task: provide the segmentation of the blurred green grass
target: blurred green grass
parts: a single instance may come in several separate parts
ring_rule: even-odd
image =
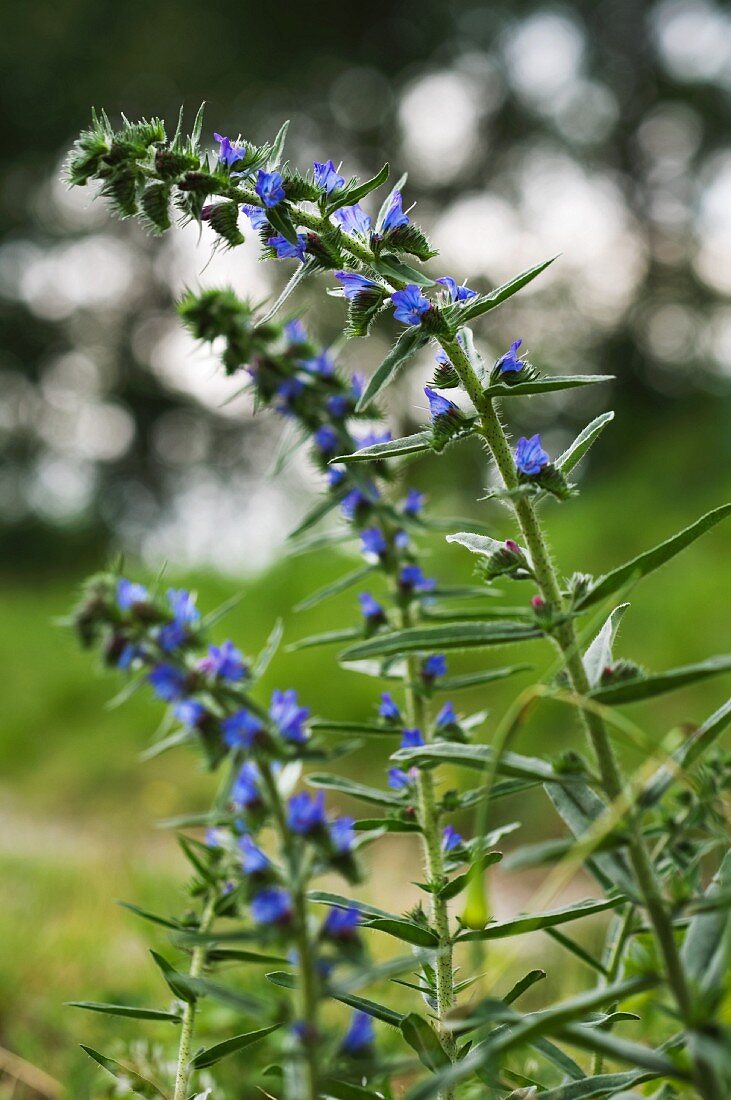
[[[80,576],[4,583],[0,659],[5,685],[0,753],[3,792],[0,861],[6,903],[0,908],[0,1035],[4,1045],[58,1077],[75,1096],[88,1095],[90,1072],[76,1044],[79,1040],[108,1049],[110,1039],[138,1034],[135,1026],[62,1008],[64,999],[161,1001],[161,988],[146,958],[150,932],[113,903],[120,897],[163,912],[177,907],[185,872],[172,837],[155,827],[161,817],[206,807],[214,782],[188,752],[172,753],[143,765],[137,759],[159,720],[159,710],[143,692],[115,710],[106,706],[119,685],[77,647],[71,633],[55,624],[70,608]],[[731,496],[731,471],[726,467],[711,481],[696,436],[682,438],[668,451],[649,435],[634,458],[634,468],[605,476],[572,505],[545,509],[557,560],[568,573],[576,566],[598,573],[662,539]],[[731,530],[721,528],[699,542],[680,560],[642,584],[622,627],[620,652],[657,670],[730,650],[728,565]],[[250,655],[262,647],[276,617],[284,618],[287,641],[349,622],[355,614],[355,589],[301,616],[290,612],[294,603],[351,566],[349,558],[321,553],[284,559],[263,575],[238,587],[232,580],[200,573],[169,578],[198,590],[200,605],[208,611],[243,587],[244,596],[215,633],[233,637]],[[343,718],[372,714],[379,683],[338,668],[333,649],[279,654],[261,690],[294,685],[315,712]],[[703,720],[729,693],[729,681],[718,680],[625,711],[656,739],[682,722]],[[582,745],[570,713],[550,703],[521,732],[518,749],[551,754]],[[411,849],[382,847],[377,855],[379,873],[367,890],[387,907],[404,908],[399,874],[413,877]],[[491,708],[484,738],[518,690],[531,681],[531,673],[459,698],[459,710]],[[551,810],[538,794],[519,805],[500,806],[501,815],[524,819],[523,839],[559,831]],[[458,580],[471,579],[471,556],[435,537],[429,569]],[[377,781],[385,764],[385,750],[369,747],[344,763],[348,771]],[[453,670],[506,664],[526,659],[526,653],[504,649],[450,662]],[[539,642],[530,656],[539,674],[552,665],[551,649]],[[496,904],[508,909],[522,896],[501,879]],[[491,510],[497,533],[509,534],[501,511]],[[622,748],[628,764],[637,766],[642,754]],[[528,600],[529,591],[513,590],[508,601]]]

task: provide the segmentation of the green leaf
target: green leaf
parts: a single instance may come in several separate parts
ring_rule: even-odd
[[[241,949],[212,949],[207,951],[207,958],[214,962],[237,962],[253,964],[271,965],[275,963],[280,964],[287,964],[288,960],[284,957]]]
[[[729,947],[729,936],[731,928],[731,907],[726,907],[704,912],[699,912],[690,921],[681,950],[681,959],[687,975],[704,990],[712,990],[723,983]],[[729,850],[704,895],[708,900],[731,891],[731,850]]]
[[[263,326],[273,319],[291,295],[304,280],[318,270],[318,265],[312,256],[307,256],[304,263],[300,265],[291,277],[283,290],[269,309],[257,322],[258,326]]]
[[[267,170],[271,171],[277,168],[281,161],[285,142],[290,122],[288,119],[282,125],[275,138],[268,155],[267,162]],[[269,215],[269,209],[266,214]]]
[[[188,978],[190,985],[198,996],[210,996],[240,1013],[260,1018],[262,1014],[268,1007],[262,999],[219,985],[205,978]]]
[[[702,535],[731,514],[731,504],[726,504],[707,513],[694,523],[666,541],[636,557],[624,565],[597,579],[577,603],[577,608],[583,610],[606,599],[619,589],[648,575],[670,560]]]
[[[359,1085],[331,1078],[327,1078],[323,1084],[324,1095],[329,1099],[336,1100],[382,1100],[382,1095],[374,1092]]]
[[[595,1098],[616,1096],[619,1092],[636,1085],[654,1079],[663,1074],[630,1071],[620,1073],[602,1074],[577,1081],[573,1081],[548,1090],[542,1093],[540,1100],[595,1100]]]
[[[589,899],[563,907],[538,913],[529,914],[490,924],[485,929],[464,931],[457,935],[456,942],[470,942],[496,939],[519,935],[559,925],[609,910],[624,904],[625,898],[621,897],[602,899]]]
[[[441,899],[449,900],[455,897],[467,886],[471,879],[482,874],[482,872],[502,859],[502,853],[497,851],[483,853],[473,862],[467,871],[458,875],[439,890],[438,895]]]
[[[724,655],[694,664],[659,673],[626,680],[592,690],[588,696],[604,704],[619,704],[630,703],[657,696],[731,670],[731,655]]]
[[[533,666],[526,664],[522,664],[503,668],[485,670],[481,672],[471,673],[460,676],[441,678],[433,689],[438,692],[446,693],[470,688],[498,680],[504,679],[519,673],[530,670]]]
[[[545,930],[548,936],[582,961],[591,968],[604,975],[608,973],[606,967],[579,944],[574,941],[564,934],[559,932],[554,928],[550,928]]]
[[[502,999],[506,1004],[510,1005],[521,996],[536,983],[546,978],[546,971],[539,969],[531,971],[518,981]]]
[[[268,207],[266,212],[267,218],[273,229],[291,243],[296,245],[299,243],[296,229],[292,221],[288,210],[286,206],[280,205],[272,207]]]
[[[376,657],[390,657],[416,651],[459,651],[496,645],[508,644],[541,637],[543,632],[535,625],[504,621],[478,623],[468,622],[432,627],[416,627],[379,635],[349,647],[340,654],[340,660],[355,660]]]
[[[489,385],[485,390],[485,396],[492,398],[501,398],[534,394],[571,389],[597,383],[609,382],[615,380],[613,375],[575,375],[573,376],[553,376],[543,377],[523,382],[518,381],[512,384],[496,383]]]
[[[458,544],[481,556],[489,556],[498,551],[504,549],[504,540],[498,540],[489,536],[466,532],[457,532],[446,536],[446,542]],[[526,551],[522,552],[527,555]]]
[[[546,792],[553,803],[557,811],[577,839],[581,839],[584,835],[606,811],[607,807],[593,790],[585,783],[560,786],[554,783],[546,783]],[[631,894],[633,890],[633,876],[622,852],[601,853],[597,851],[587,862],[587,866],[605,890],[615,887]]]
[[[682,1070],[662,1054],[642,1045],[622,1039],[610,1033],[594,1028],[574,1024],[561,1028],[560,1037],[571,1044],[586,1050],[606,1056],[614,1060],[627,1062],[634,1066],[660,1075],[673,1077],[685,1080],[689,1079],[688,1073]]]
[[[334,720],[315,718],[309,722],[309,728],[314,732],[352,734],[382,736],[401,736],[402,732],[400,728],[383,724],[341,720]]]
[[[656,803],[674,782],[677,769],[689,769],[710,749],[731,722],[731,698],[700,726],[683,745],[672,754],[673,766],[662,765],[652,777],[643,790],[640,801],[642,806],[647,807]]]
[[[285,648],[285,652],[295,652],[306,649],[319,647],[319,646],[337,643],[354,639],[362,636],[362,632],[356,628],[347,628],[340,630],[334,630],[312,635],[289,644]]]
[[[194,732],[187,728],[183,728],[175,731],[170,735],[155,742],[146,749],[141,752],[139,756],[140,761],[147,762],[169,751],[182,745],[191,743],[196,740],[196,736]]]
[[[617,631],[622,618],[630,604],[624,603],[615,608],[609,615],[600,631],[585,652],[583,659],[584,666],[591,688],[597,687],[600,682],[603,671],[612,664],[612,650]]]
[[[394,833],[419,833],[422,831],[419,825],[414,821],[406,821],[396,818],[370,818],[355,821],[353,827],[356,831],[372,831],[377,830]]]
[[[341,909],[355,909],[367,918],[381,918],[397,920],[402,919],[397,916],[364,902],[328,892],[318,891],[310,891],[307,896],[310,901],[318,904],[322,904]]]
[[[459,319],[459,324],[463,324],[495,308],[518,292],[551,265],[557,257],[552,257],[551,259],[526,270],[508,282],[502,285],[486,295],[481,295],[470,300],[456,312]]]
[[[446,763],[486,771],[492,764],[495,755],[492,746],[446,742],[433,742],[415,748],[399,749],[391,756],[394,761],[420,766]],[[571,784],[584,782],[584,777],[556,772],[552,766],[539,758],[529,757],[507,751],[501,754],[497,769],[498,774],[520,779],[527,779],[556,784]]]
[[[295,975],[289,972],[276,971],[265,974],[265,977],[270,983],[280,988],[292,990],[297,988],[297,979]]]
[[[180,973],[160,954],[151,949],[150,954],[161,972],[174,997],[187,1003],[196,1003],[197,996],[191,985],[188,976]]]
[[[377,917],[364,922],[360,927],[371,928],[382,931],[398,939],[416,946],[430,948],[438,946],[439,942],[438,936],[430,929],[414,922],[398,918],[383,918]]]
[[[152,1082],[138,1074],[132,1069],[114,1060],[103,1055],[92,1048],[82,1044],[81,1049],[95,1062],[117,1080],[132,1088],[135,1095],[151,1100],[161,1097],[166,1100],[165,1094]]]
[[[143,909],[131,903],[118,900],[117,904],[145,920],[158,925],[168,928],[178,930],[183,927],[180,922],[167,918],[162,917],[158,915]]]
[[[389,177],[390,167],[387,162],[377,174],[361,184],[351,187],[346,187],[342,191],[336,192],[328,202],[327,209],[328,215],[345,205],[354,205],[374,190],[381,186]]]
[[[424,430],[412,435],[389,441],[370,445],[352,453],[338,456],[330,461],[340,463],[369,462],[381,459],[399,457],[410,454],[433,452],[432,440],[433,436],[431,430]]]
[[[378,394],[393,381],[396,376],[428,341],[429,337],[419,326],[409,326],[399,337],[381,364],[370,379],[358,402],[357,411],[361,411],[369,406]]]
[[[450,1064],[450,1060],[433,1028],[424,1017],[412,1012],[405,1016],[401,1022],[400,1029],[405,1041],[417,1054],[419,1059],[426,1068],[434,1072]]]
[[[337,495],[329,495],[324,497],[311,509],[294,529],[287,536],[288,540],[294,540],[309,530],[340,504],[341,498]]]
[[[317,773],[306,776],[306,782],[312,787],[339,791],[362,801],[374,804],[397,808],[401,808],[403,804],[402,800],[398,795],[367,786],[343,777],[322,773]]]
[[[563,837],[525,846],[511,852],[505,864],[505,871],[520,871],[557,862],[569,854],[575,849],[576,843],[574,837]],[[628,842],[626,838],[610,835],[597,847],[597,851],[613,850],[619,847],[625,846]]]
[[[69,1007],[78,1007],[90,1011],[122,1017],[180,1023],[181,1017],[178,1013],[143,1008],[141,1007],[82,1001],[64,1002]]]
[[[364,1012],[372,1017],[395,1027],[399,1028],[404,1015],[376,1002],[357,996],[343,993],[333,992],[332,995],[334,999],[358,1011]]]
[[[368,564],[348,573],[318,590],[294,606],[293,611],[298,612],[309,609],[357,584],[374,571],[374,566]]]
[[[274,1024],[267,1027],[251,1032],[232,1037],[196,1054],[190,1063],[192,1068],[199,1069],[205,1068],[215,1064],[224,1058],[229,1056],[254,1044],[280,1028],[282,1024]]]
[[[565,474],[571,471],[581,460],[601,434],[606,425],[614,419],[614,412],[609,411],[592,420],[581,432],[567,449],[555,460],[555,465]]]
[[[416,285],[422,287],[429,287],[434,286],[434,280],[424,273],[401,260],[397,257],[389,254],[380,256],[377,260],[371,261],[370,266],[378,273],[387,279]]]
[[[251,676],[253,680],[257,680],[263,676],[267,670],[271,661],[278,651],[284,632],[284,624],[282,619],[277,619],[268,637],[264,647],[258,656],[251,670]]]

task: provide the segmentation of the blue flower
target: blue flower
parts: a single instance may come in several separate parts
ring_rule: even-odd
[[[393,542],[396,548],[403,551],[407,549],[410,544],[410,540],[409,536],[405,530],[399,529],[394,534]]]
[[[396,791],[400,791],[405,789],[411,785],[411,775],[398,767],[393,767],[388,769],[387,778],[387,784],[389,788]]]
[[[408,516],[415,517],[419,515],[423,508],[426,501],[426,495],[418,490],[413,488],[408,490],[407,496],[402,508],[403,513]]]
[[[398,228],[409,224],[409,217],[402,210],[402,193],[398,190],[393,193],[389,207],[381,227],[384,233],[392,231]]]
[[[242,654],[230,640],[226,640],[220,646],[210,645],[207,656],[200,660],[198,666],[200,671],[225,681],[236,682],[245,678],[248,673]]]
[[[401,714],[397,704],[389,692],[383,692],[381,695],[381,702],[379,708],[379,716],[386,721],[399,722],[401,718]]]
[[[301,835],[307,835],[323,827],[326,823],[324,800],[324,792],[320,791],[314,798],[306,790],[291,797],[289,801],[287,819],[289,828],[294,832]]]
[[[357,1055],[368,1053],[373,1046],[375,1039],[373,1021],[369,1015],[361,1011],[355,1011],[351,1023],[341,1043],[341,1050],[350,1055]]]
[[[180,699],[183,695],[187,677],[185,673],[174,666],[162,663],[152,669],[148,675],[148,680],[159,699],[170,702]]]
[[[259,874],[269,870],[271,863],[264,853],[253,841],[250,836],[245,835],[239,840],[238,844],[242,857],[242,866],[245,873],[250,875],[255,874]]]
[[[517,352],[522,343],[522,339],[516,339],[510,346],[509,350],[497,361],[496,366],[500,373],[518,372],[523,369],[524,364],[518,357]]]
[[[463,842],[463,837],[450,825],[446,825],[443,831],[442,844],[442,848],[445,853],[449,853],[462,846]]]
[[[432,654],[423,661],[421,671],[422,677],[426,680],[431,681],[446,674],[447,670],[447,664],[446,657],[442,654]]]
[[[360,535],[363,553],[380,557],[387,552],[387,543],[383,534],[379,528],[371,527],[362,531]]]
[[[370,504],[380,496],[376,487],[369,485],[369,496],[366,496],[364,492],[359,488],[355,488],[348,492],[341,502],[341,510],[344,517],[348,520],[352,520],[359,509]]]
[[[172,652],[189,639],[189,632],[186,626],[177,622],[171,622],[159,628],[155,632],[155,639],[162,650],[167,653]]]
[[[255,186],[255,191],[267,208],[272,208],[285,199],[285,191],[283,185],[283,180],[281,174],[276,171],[270,173],[260,168],[257,174],[257,178]]]
[[[219,144],[219,160],[228,167],[230,167],[239,160],[244,158],[246,149],[245,144],[240,141],[231,142],[229,138],[214,132],[214,138]]]
[[[408,593],[413,592],[424,593],[436,589],[437,583],[434,578],[426,578],[420,566],[413,564],[409,564],[402,567],[399,574],[399,585],[403,592]]]
[[[247,709],[240,709],[224,719],[221,725],[225,743],[232,748],[251,748],[259,735],[264,731],[261,720]]]
[[[256,766],[252,763],[247,761],[242,766],[231,789],[231,800],[238,806],[250,809],[261,802],[261,793],[259,787],[260,774]]]
[[[205,707],[199,702],[193,699],[182,699],[174,706],[174,714],[177,719],[185,725],[192,729],[198,727],[207,714]]]
[[[288,340],[295,344],[305,344],[309,341],[306,329],[301,320],[296,318],[287,322],[284,326],[284,332]]]
[[[377,622],[384,622],[386,617],[383,607],[373,598],[371,594],[363,592],[358,595],[361,612],[366,620]]]
[[[299,378],[291,377],[281,382],[276,391],[278,399],[276,406],[277,411],[286,416],[291,416],[293,407],[297,397],[302,393],[305,388],[304,384]]]
[[[360,922],[360,914],[358,910],[352,907],[340,909],[332,907],[329,911],[323,923],[323,934],[335,939],[353,939],[356,935],[356,930]]]
[[[327,472],[327,480],[330,487],[335,488],[343,482],[347,476],[347,472],[345,467],[341,465],[329,465]]]
[[[328,194],[345,186],[345,179],[337,171],[332,160],[324,162],[314,162],[314,182],[316,186],[320,188],[327,194]]]
[[[410,284],[403,290],[391,294],[391,300],[394,306],[394,315],[395,319],[407,325],[420,325],[423,316],[431,307],[430,301],[422,294],[418,286]]]
[[[353,817],[347,817],[343,816],[336,819],[329,823],[328,829],[331,841],[337,853],[341,854],[345,854],[349,853],[355,840],[354,821]]]
[[[417,728],[405,728],[402,734],[401,748],[403,749],[420,747],[424,745],[424,739],[421,731]]]
[[[301,362],[302,367],[310,373],[316,375],[323,377],[328,377],[332,375],[334,371],[334,364],[332,358],[323,350],[319,355]]]
[[[251,902],[251,914],[254,921],[258,924],[273,924],[282,925],[288,923],[292,915],[292,908],[290,896],[284,889],[272,887],[260,891],[254,896]]]
[[[258,230],[269,227],[269,223],[265,212],[261,207],[250,204],[242,204],[241,208],[243,213],[247,216],[253,229]]]
[[[118,659],[117,664],[118,669],[125,671],[130,668],[134,662],[140,658],[144,657],[144,650],[140,646],[130,643],[126,643],[123,648]]]
[[[433,422],[438,421],[441,417],[450,416],[454,413],[460,413],[457,407],[452,401],[445,398],[429,387],[424,387],[424,392],[428,399],[430,412]]]
[[[336,222],[346,233],[367,236],[370,230],[371,222],[371,218],[367,213],[363,211],[359,204],[341,208],[333,213],[333,217]]]
[[[133,609],[137,605],[144,604],[149,601],[149,593],[146,587],[140,584],[130,581],[125,578],[120,578],[117,583],[116,598],[117,604],[120,610],[125,611]]]
[[[342,270],[334,273],[336,278],[343,286],[343,296],[347,299],[354,299],[360,294],[373,288],[378,287],[376,283],[369,279],[356,273]]]
[[[169,589],[166,594],[175,621],[179,624],[196,624],[200,619],[200,612],[195,605],[196,597],[186,590],[182,589]]]
[[[458,717],[451,702],[446,702],[439,712],[436,718],[436,727],[440,729],[458,724]]]
[[[296,258],[304,263],[306,252],[306,246],[307,240],[305,235],[301,233],[297,233],[297,243],[295,244],[290,241],[281,234],[276,234],[269,238],[267,244],[275,250],[277,258],[282,259]]]
[[[463,284],[459,285],[452,277],[446,276],[436,279],[436,282],[446,287],[452,303],[468,300],[477,296],[477,292]]]
[[[518,470],[523,474],[529,476],[538,474],[550,461],[548,454],[542,449],[540,435],[536,434],[529,439],[522,437],[518,440],[515,451],[515,459]]]
[[[217,849],[222,847],[219,832],[217,829],[209,827],[206,831],[205,836],[205,842],[206,846],[213,849]]]
[[[333,455],[338,448],[339,438],[337,431],[331,425],[323,425],[316,430],[313,436],[313,441],[323,456]]]
[[[337,394],[331,396],[326,399],[326,408],[330,415],[335,419],[341,419],[347,416],[351,408],[352,403],[349,396],[342,394]]]
[[[287,741],[300,744],[306,742],[307,736],[304,725],[310,713],[308,708],[298,706],[297,692],[293,689],[283,691],[279,690],[273,691],[270,707],[270,717],[277,727],[282,737]]]

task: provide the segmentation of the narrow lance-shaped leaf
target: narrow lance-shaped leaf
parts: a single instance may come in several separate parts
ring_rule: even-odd
[[[306,780],[309,785],[316,788],[335,790],[369,803],[397,808],[403,805],[402,800],[396,794],[370,787],[344,777],[321,773],[307,775]]]
[[[585,833],[594,827],[597,820],[606,812],[607,808],[597,794],[584,782],[578,782],[570,786],[553,783],[546,783],[546,792],[553,803],[557,811],[577,839],[581,839]],[[587,862],[587,867],[604,889],[618,888],[626,892],[633,890],[633,876],[623,854],[619,852],[594,852]]]
[[[391,756],[394,761],[411,766],[435,766],[443,763],[467,767],[484,772],[493,765],[494,753],[492,746],[480,744],[464,744],[444,741],[429,743],[421,747],[399,749]],[[506,751],[501,754],[498,762],[497,773],[511,778],[535,780],[547,783],[572,785],[585,783],[585,775],[558,772],[548,763],[540,759]]]
[[[449,1059],[441,1043],[432,1026],[421,1016],[416,1013],[410,1013],[401,1020],[401,1031],[405,1040],[417,1054],[423,1065],[433,1072],[449,1064]]]
[[[436,627],[417,627],[377,636],[350,647],[340,654],[340,660],[356,660],[377,657],[397,656],[403,653],[418,651],[430,652],[447,650],[458,651],[512,643],[541,637],[542,631],[534,625],[505,621],[482,623],[466,622]]]
[[[731,514],[731,504],[726,504],[707,513],[696,522],[669,539],[598,579],[593,583],[584,596],[577,601],[577,607],[583,610],[607,598],[630,582],[643,578],[670,560],[702,535]]]
[[[150,1100],[161,1097],[165,1100],[165,1094],[154,1083],[143,1077],[134,1070],[112,1059],[105,1056],[94,1049],[82,1044],[81,1049],[95,1062],[114,1078],[125,1086],[134,1090],[134,1095]]]
[[[195,1003],[197,996],[191,985],[188,976],[180,973],[160,954],[153,950],[150,953],[155,963],[161,972],[164,979],[173,994],[178,999],[190,1003]]]
[[[640,803],[646,807],[655,804],[673,783],[675,769],[690,769],[712,747],[731,722],[731,699],[729,699],[678,749],[673,753],[670,764],[662,765],[646,785],[642,793]]]
[[[328,202],[327,208],[328,213],[332,213],[343,206],[356,204],[363,198],[387,181],[390,169],[389,163],[385,163],[379,172],[374,176],[360,184],[345,188],[341,191],[334,194]]]
[[[612,648],[620,622],[630,604],[624,603],[615,608],[609,615],[602,628],[584,654],[583,661],[588,680],[592,689],[600,683],[602,673],[612,662]]]
[[[65,1002],[68,1007],[78,1007],[89,1011],[123,1017],[176,1023],[180,1023],[181,1017],[178,1013],[159,1010],[147,1009],[142,1007],[104,1003],[81,1001]]]
[[[331,462],[342,463],[369,462],[382,459],[400,457],[412,454],[433,452],[432,433],[429,429],[412,435],[389,441],[370,445],[352,453],[338,456]]]
[[[731,926],[731,907],[724,907],[707,912],[700,912],[693,917],[688,927],[681,951],[681,958],[688,976],[705,989],[712,989],[724,977],[726,957],[729,951],[729,930]],[[713,899],[731,891],[731,849],[725,856],[705,895],[706,899]]]
[[[572,376],[546,376],[523,382],[507,383],[494,383],[488,386],[485,391],[486,397],[499,398],[545,393],[583,387],[588,385],[613,381],[615,376],[609,375],[576,375]]]
[[[625,899],[621,897],[598,900],[590,899],[561,908],[517,917],[506,921],[495,922],[483,929],[463,932],[456,937],[456,942],[492,940],[539,930],[570,922],[614,908],[624,903]]]
[[[367,407],[384,388],[391,382],[404,367],[428,341],[428,335],[419,326],[409,326],[399,337],[381,364],[370,379],[358,402],[357,408],[358,412]]]
[[[463,324],[495,308],[511,297],[532,281],[552,264],[557,257],[552,258],[530,268],[488,294],[479,296],[470,300],[456,312],[459,319],[459,324]]]
[[[267,1027],[251,1032],[232,1037],[196,1054],[190,1063],[192,1068],[199,1069],[205,1068],[215,1064],[223,1059],[248,1047],[260,1041],[281,1027],[281,1024],[274,1024]]]
[[[567,449],[557,458],[555,465],[564,473],[570,472],[581,460],[601,434],[603,430],[614,418],[614,412],[608,411],[591,421],[581,432]]]
[[[598,688],[590,692],[590,697],[604,704],[620,704],[636,702],[663,694],[731,670],[731,655],[724,655],[691,665],[685,666],[664,672],[635,678]]]
[[[296,613],[310,609],[315,606],[359,583],[372,573],[374,567],[369,564],[361,567],[342,576],[336,580],[321,588],[296,604],[293,609]]]

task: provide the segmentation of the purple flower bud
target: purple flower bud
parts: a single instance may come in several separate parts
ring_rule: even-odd
[[[259,786],[260,775],[256,766],[250,762],[245,762],[241,768],[231,790],[231,799],[233,803],[246,809],[251,809],[261,802],[261,794]]]
[[[344,187],[345,183],[345,179],[337,171],[332,160],[324,162],[314,162],[314,182],[316,186],[320,188],[327,194]]]
[[[322,928],[323,935],[336,940],[352,940],[357,938],[357,928],[360,922],[360,912],[354,908],[330,908]]]
[[[370,1016],[363,1012],[357,1010],[353,1015],[351,1024],[341,1043],[341,1049],[344,1053],[357,1056],[369,1053],[373,1046],[375,1040],[373,1022]]]
[[[323,425],[316,430],[313,436],[313,441],[323,456],[334,455],[338,448],[339,438],[337,431],[330,425]]]
[[[146,604],[150,599],[148,590],[145,586],[131,581],[125,578],[120,578],[117,583],[116,597],[117,605],[121,611],[133,610],[136,606]]]
[[[251,902],[251,914],[254,921],[258,924],[286,925],[292,917],[292,908],[290,896],[286,891],[280,888],[268,888],[256,893]]]
[[[523,369],[524,364],[518,357],[517,352],[522,343],[522,339],[516,339],[510,346],[509,350],[497,361],[496,366],[500,373],[505,373],[518,372]]]
[[[327,472],[327,477],[328,483],[331,488],[335,488],[343,482],[347,476],[347,471],[344,465],[329,465]]]
[[[175,717],[184,725],[192,729],[199,727],[202,722],[206,717],[208,713],[203,705],[195,699],[183,699],[176,703],[174,710]]]
[[[536,434],[529,439],[522,437],[518,440],[515,451],[516,466],[521,473],[527,476],[537,475],[550,461],[548,454],[542,449],[540,435]]]
[[[306,344],[308,341],[308,336],[304,325],[301,320],[295,318],[287,322],[284,326],[284,332],[288,340],[294,344]]]
[[[355,838],[355,833],[353,828],[354,822],[353,818],[344,816],[335,819],[329,823],[328,829],[331,842],[337,853],[343,855],[347,854],[351,851]]]
[[[365,619],[373,623],[381,623],[387,621],[383,607],[368,593],[360,593],[358,596],[361,612]]]
[[[447,825],[443,831],[442,848],[445,853],[449,853],[462,846],[463,842],[463,838],[451,825]]]
[[[361,532],[362,553],[380,557],[387,552],[387,544],[384,536],[379,528],[371,527]]]
[[[253,229],[258,230],[269,227],[269,223],[265,211],[260,207],[250,204],[242,204],[241,210],[248,218]]]
[[[250,749],[263,732],[262,720],[246,709],[240,709],[223,720],[221,726],[225,743],[232,748],[243,748]]]
[[[403,749],[420,747],[424,745],[424,739],[421,731],[417,728],[405,728],[402,734],[401,748]]]
[[[426,501],[426,495],[418,490],[413,488],[408,490],[407,496],[402,509],[404,514],[413,517],[418,516],[421,512]]]
[[[451,416],[455,413],[459,415],[459,411],[454,402],[445,398],[429,387],[424,387],[424,392],[428,399],[430,412],[433,422],[436,422],[443,417],[447,417]]]
[[[437,728],[441,729],[457,725],[458,723],[458,717],[451,702],[446,702],[439,712],[435,723]]]
[[[421,292],[418,286],[410,284],[403,290],[391,294],[391,300],[394,306],[394,315],[395,319],[407,325],[419,325],[423,316],[431,307],[431,303]]]
[[[432,682],[437,678],[444,676],[447,671],[447,664],[446,657],[442,654],[432,654],[425,659],[422,664],[421,671],[422,678],[428,683]]]
[[[219,158],[220,162],[230,168],[235,163],[245,157],[246,148],[244,143],[240,141],[233,142],[227,137],[214,132],[214,138],[219,144]]]
[[[396,791],[400,791],[408,788],[411,784],[412,779],[409,773],[397,767],[393,767],[388,769],[387,778],[387,784],[389,788]]]
[[[324,803],[324,792],[319,792],[315,797],[304,791],[291,797],[288,804],[288,812],[287,819],[289,828],[294,832],[300,835],[308,835],[324,827],[326,823],[326,819]]]
[[[377,287],[376,283],[369,279],[356,273],[342,270],[344,271],[335,271],[335,277],[343,286],[343,296],[347,299],[355,299],[360,294],[364,292]]]
[[[400,571],[398,580],[399,586],[404,594],[409,594],[413,592],[420,593],[426,593],[436,589],[436,580],[432,578],[426,578],[420,566],[413,564],[409,564],[402,567]]]
[[[232,641],[226,640],[220,646],[210,645],[208,655],[200,660],[198,664],[199,670],[210,676],[224,681],[235,682],[241,681],[249,674],[241,653],[234,645]]]
[[[353,235],[368,236],[371,224],[371,219],[369,215],[363,211],[359,204],[343,207],[333,213],[333,218],[345,233]]]
[[[389,207],[381,227],[383,233],[387,233],[401,227],[409,224],[409,216],[403,212],[402,205],[402,193],[398,190],[393,193]]]
[[[276,257],[280,259],[285,259],[296,258],[304,263],[306,252],[306,247],[307,241],[305,235],[301,233],[297,233],[297,243],[295,244],[290,241],[281,234],[276,234],[269,238],[267,244],[275,250]]]
[[[436,282],[446,287],[449,296],[452,303],[468,300],[477,296],[477,292],[463,284],[459,285],[451,276],[445,276],[437,279]]]
[[[200,612],[195,605],[196,597],[186,590],[182,589],[169,589],[166,594],[175,622],[179,624],[196,624],[200,619]]]
[[[241,852],[243,869],[246,875],[260,874],[269,870],[272,865],[266,855],[258,847],[248,835],[245,835],[239,840],[238,845]]]
[[[382,719],[393,722],[399,722],[401,718],[401,713],[390,693],[384,692],[381,696],[381,702],[379,708],[379,715]]]
[[[174,666],[162,663],[152,669],[148,675],[148,680],[158,698],[168,702],[174,701],[182,697],[187,678],[185,673]]]
[[[270,717],[278,729],[283,739],[292,743],[301,744],[308,740],[304,725],[310,713],[308,708],[300,707],[298,703],[297,692],[293,689],[283,691],[275,690],[272,695],[270,707]]]
[[[257,174],[257,178],[255,186],[255,191],[267,208],[272,208],[285,199],[285,194],[282,177],[280,173],[276,171],[270,173],[260,168]]]

